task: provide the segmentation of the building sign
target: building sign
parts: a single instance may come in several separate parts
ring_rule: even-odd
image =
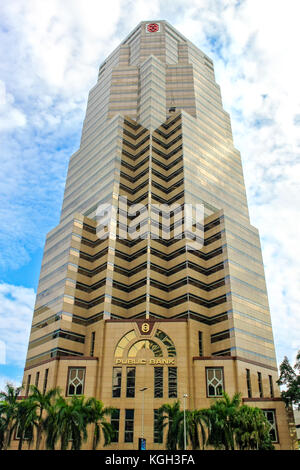
[[[144,358],[139,359],[131,358],[126,359],[116,358],[115,363],[119,365],[174,365],[175,363],[175,358],[160,358],[142,359]]]
[[[160,32],[160,25],[156,23],[148,23],[150,24],[146,24],[146,33],[151,33]]]
[[[137,320],[136,323],[138,327],[140,335],[144,336],[145,335],[151,335],[153,327],[155,323],[155,321],[151,320]]]

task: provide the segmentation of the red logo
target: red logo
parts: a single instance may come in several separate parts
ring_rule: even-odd
[[[147,27],[147,31],[150,32],[155,32],[159,31],[159,25],[155,23],[151,23],[153,24],[148,24]]]

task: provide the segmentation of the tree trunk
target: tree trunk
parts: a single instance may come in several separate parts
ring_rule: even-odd
[[[7,430],[6,430],[4,442],[3,446],[3,450],[7,450],[9,446],[11,431],[11,426],[8,426]]]
[[[18,450],[22,450],[23,440],[23,434],[24,434],[22,431],[21,436],[19,440],[18,449]]]
[[[37,429],[36,442],[36,450],[39,450],[41,441],[42,433],[42,429],[40,424]]]

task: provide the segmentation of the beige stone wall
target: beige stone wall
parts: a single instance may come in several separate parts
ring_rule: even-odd
[[[227,356],[227,357],[199,356],[198,331],[203,332],[203,351],[209,351],[210,341],[208,332],[199,321],[192,320],[156,321],[152,320],[148,323],[150,327],[147,333],[142,332],[142,324],[148,322],[144,319],[137,322],[129,320],[113,320],[101,321],[93,327],[96,332],[95,357],[61,358],[27,369],[24,375],[24,384],[26,384],[28,375],[31,374],[31,383],[34,382],[36,371],[40,372],[40,384],[42,388],[45,369],[49,369],[47,389],[57,386],[66,395],[69,367],[85,368],[84,396],[94,396],[102,400],[105,405],[120,409],[119,442],[109,445],[110,449],[128,449],[137,448],[138,440],[142,432],[142,405],[144,392],[144,434],[149,449],[164,449],[163,444],[157,444],[153,442],[154,409],[158,409],[163,403],[172,402],[179,398],[183,407],[183,395],[187,393],[186,409],[199,409],[209,407],[214,398],[208,398],[206,368],[221,368],[223,372],[225,391],[232,397],[235,392],[241,393],[244,403],[264,409],[275,410],[279,441],[274,444],[277,449],[290,449],[290,438],[287,419],[283,402],[279,398],[279,391],[276,383],[277,371],[269,368],[260,363],[256,363],[240,358]],[[134,443],[124,443],[125,423],[125,409],[134,409]],[[133,356],[128,353],[137,342],[151,340],[160,346],[164,356],[155,356],[153,350],[142,348]],[[177,367],[177,398],[168,398],[168,366]],[[136,367],[135,384],[135,397],[126,398],[126,371],[128,367]],[[154,398],[154,367],[163,367],[163,398]],[[112,398],[112,380],[114,367],[122,367],[121,397]],[[176,349],[176,356],[168,356],[168,348],[157,336],[158,329],[168,335]],[[251,374],[252,398],[248,398],[246,378],[246,369],[249,369]],[[256,372],[261,372],[263,380],[263,398],[260,399]],[[117,347],[120,342],[130,332],[132,332],[122,351],[122,355],[117,354]],[[271,397],[268,375],[273,377],[274,397]],[[91,440],[84,447],[90,448]],[[139,391],[144,387],[148,388],[145,392]]]

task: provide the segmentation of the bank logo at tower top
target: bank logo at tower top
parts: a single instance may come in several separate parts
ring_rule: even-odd
[[[204,239],[204,204],[181,204],[175,203],[171,205],[165,204],[151,204],[145,205],[140,203],[128,205],[127,197],[119,196],[117,205],[107,203],[98,205],[96,212],[97,227],[96,231],[98,239],[116,238],[130,240],[149,239],[159,239],[163,240],[180,239],[186,239],[187,250],[199,250],[203,247]]]
[[[146,25],[146,32],[149,33],[160,32],[160,25],[156,23],[149,23],[147,24]]]

